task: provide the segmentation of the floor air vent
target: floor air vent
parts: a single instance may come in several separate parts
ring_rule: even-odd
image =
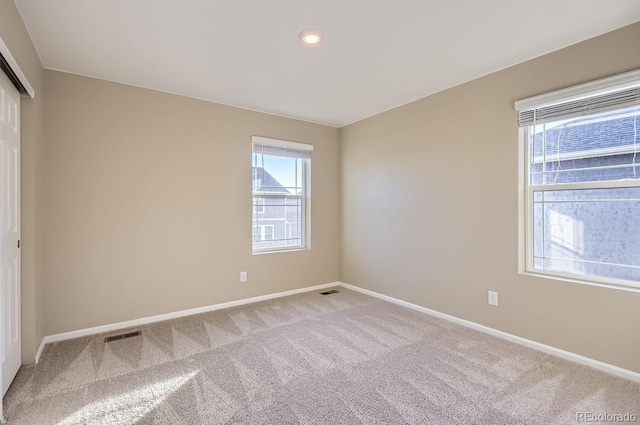
[[[334,294],[340,292],[337,290],[331,290],[329,291],[319,293],[322,295],[327,295]]]
[[[107,337],[104,340],[105,343],[129,338],[141,335],[141,331],[133,331],[135,332],[131,332]]]

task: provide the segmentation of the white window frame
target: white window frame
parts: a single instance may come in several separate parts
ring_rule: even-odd
[[[534,268],[533,231],[533,212],[534,208],[533,195],[535,191],[552,191],[588,189],[640,187],[640,180],[601,181],[593,182],[565,183],[550,185],[530,185],[530,132],[531,126],[519,128],[518,161],[519,176],[518,181],[519,214],[518,227],[518,273],[529,275],[591,285],[601,286],[640,292],[640,282],[592,275],[586,275]],[[587,98],[636,87],[640,89],[640,70],[638,70],[544,94],[515,102],[515,109],[519,112],[541,107]]]
[[[282,156],[295,157],[295,153],[291,155],[295,151],[307,154],[305,157],[300,157],[302,170],[301,171],[302,182],[301,186],[303,190],[303,194],[257,194],[252,191],[252,204],[256,205],[256,200],[261,199],[265,200],[265,205],[269,205],[266,201],[268,199],[280,199],[284,198],[301,200],[302,234],[300,239],[302,243],[295,245],[288,245],[288,240],[283,240],[284,244],[276,247],[258,248],[253,248],[253,237],[252,240],[252,254],[260,254],[286,252],[311,249],[311,153],[313,150],[313,145],[258,136],[252,136],[252,154],[255,153],[256,146],[266,146],[270,148],[275,148],[275,152],[268,154],[277,156],[277,150],[281,149],[283,153]],[[252,227],[256,225],[252,215]],[[275,240],[275,227],[273,233]]]

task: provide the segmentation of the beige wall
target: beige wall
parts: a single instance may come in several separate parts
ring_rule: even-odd
[[[46,71],[46,248],[47,262],[46,333],[52,334],[336,281],[339,269],[339,160],[338,129],[55,71]],[[251,135],[258,135],[313,144],[312,173],[312,250],[252,256],[251,252]],[[239,283],[239,271],[248,271],[248,283]]]
[[[518,151],[517,116],[512,103],[519,99],[618,73],[640,68],[640,24],[636,24],[422,99],[341,129],[341,281],[356,285],[533,340],[635,371],[640,373],[640,293],[630,292],[518,275]],[[499,291],[500,304],[498,308],[487,305],[487,290]]]
[[[34,99],[23,97],[21,101],[21,189],[22,251],[22,359],[25,364],[33,364],[35,354],[45,333],[44,310],[44,231],[43,227],[44,217],[44,73],[39,58],[13,1],[9,0],[0,0],[0,35],[37,94]]]

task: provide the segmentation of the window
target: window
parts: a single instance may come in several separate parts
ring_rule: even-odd
[[[640,288],[640,71],[629,73],[516,102],[516,108],[519,112],[521,146],[520,271],[602,284]]]
[[[253,226],[253,242],[264,241],[269,241],[274,239],[274,225],[260,225],[256,226]]]
[[[265,201],[263,198],[259,198],[255,199],[254,197],[253,211],[254,213],[258,213],[259,214],[264,213],[264,209]]]
[[[310,221],[309,217],[311,152],[313,148],[311,145],[253,136],[252,141],[253,148],[252,161],[252,185],[253,207],[252,221],[253,231],[252,248],[254,253],[269,252],[309,248]]]

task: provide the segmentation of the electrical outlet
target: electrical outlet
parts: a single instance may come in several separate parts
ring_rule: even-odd
[[[240,271],[240,282],[246,282],[247,280],[247,273],[246,271],[242,271],[241,273]]]
[[[498,306],[498,293],[493,291],[488,291],[488,303],[489,305]]]

